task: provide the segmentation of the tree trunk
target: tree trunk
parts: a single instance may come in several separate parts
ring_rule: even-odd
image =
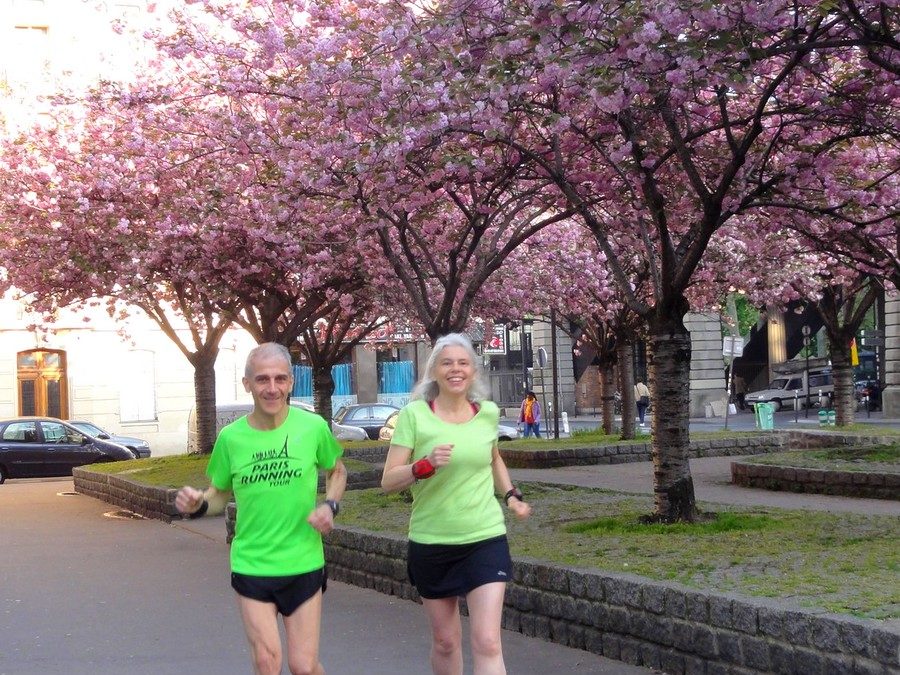
[[[217,433],[216,424],[216,401],[215,372],[214,368],[218,350],[212,349],[207,351],[194,352],[189,359],[194,368],[195,398],[197,442],[197,453],[202,454],[211,454]]]
[[[335,387],[331,372],[331,365],[321,365],[313,364],[312,369],[313,399],[316,412],[324,418],[330,424],[333,414],[332,407],[332,397]]]
[[[835,422],[836,426],[847,426],[854,423],[856,403],[853,382],[853,369],[850,359],[849,339],[841,342],[832,342],[830,352],[832,364],[832,373],[834,388],[834,397],[833,404],[836,415]]]
[[[622,411],[621,439],[626,440],[635,438],[636,403],[634,393],[634,373],[633,344],[628,341],[621,340],[616,348],[619,371],[619,389],[621,397]]]
[[[615,391],[616,387],[614,373],[614,362],[610,360],[602,363],[599,367],[599,377],[601,393],[602,415],[602,427],[605,434],[610,435],[614,432],[615,421],[614,408]]]
[[[683,323],[683,315],[652,320],[650,324],[649,384],[654,410],[652,421],[652,456],[654,467],[655,520],[666,522],[692,522],[697,516],[694,489],[688,458],[689,442],[689,401],[691,346],[690,335]]]

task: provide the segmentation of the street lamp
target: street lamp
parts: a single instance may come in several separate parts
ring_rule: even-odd
[[[805,362],[806,397],[805,416],[807,419],[809,415],[810,401],[809,376],[809,348],[811,340],[809,336],[811,331],[809,325],[805,325],[802,327],[803,341],[805,352]]]

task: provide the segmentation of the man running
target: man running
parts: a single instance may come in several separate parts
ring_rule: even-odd
[[[276,343],[264,343],[252,350],[247,359],[243,384],[253,398],[253,411],[225,427],[218,436],[206,470],[211,486],[204,491],[185,486],[176,495],[176,508],[189,519],[223,512],[232,492],[238,507],[235,534],[231,548],[232,587],[236,591],[242,620],[252,652],[254,672],[258,675],[280,674],[282,666],[282,646],[278,625],[278,614],[282,616],[287,645],[288,666],[292,675],[325,675],[319,659],[319,645],[322,599],[327,577],[321,536],[331,531],[346,485],[347,472],[340,458],[342,451],[323,417],[288,405],[293,383],[291,360],[287,348]],[[318,469],[326,471],[326,499],[317,506]]]

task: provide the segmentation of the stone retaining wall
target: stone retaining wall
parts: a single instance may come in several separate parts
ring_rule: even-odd
[[[769,601],[730,595],[719,595],[639,578],[518,560],[513,564],[513,580],[508,589],[503,618],[504,628],[633,664],[642,665],[676,674],[691,673],[748,675],[757,673],[886,675],[900,672],[900,630],[872,621],[816,612]],[[338,528],[326,538],[326,554],[331,578],[415,601],[418,597],[406,576],[406,538],[366,532],[349,528]]]
[[[145,485],[121,476],[92,471],[88,466],[73,469],[74,488],[76,492],[100,499],[148,518],[152,518],[170,522],[181,517],[174,505],[176,489]]]
[[[100,499],[148,518],[152,518],[168,522],[181,517],[174,505],[177,489],[150,486],[119,476],[92,471],[89,467],[73,468],[73,483],[76,492]],[[366,489],[380,486],[381,472],[375,469],[366,471],[349,472],[347,485],[348,489]],[[324,476],[319,476],[319,491],[324,491]],[[229,532],[233,532],[233,525],[229,525]]]
[[[651,460],[651,445],[649,441],[644,443],[640,442],[623,442],[605,445],[558,449],[512,450],[500,446],[500,453],[509,468],[550,468],[577,465],[592,465],[647,461]],[[693,458],[759,454],[784,451],[789,443],[789,434],[781,432],[761,432],[754,436],[747,436],[707,440],[695,440],[690,442],[689,456]]]
[[[827,470],[742,462],[732,462],[731,467],[732,482],[737,485],[773,490],[884,499],[900,500],[900,474]]]

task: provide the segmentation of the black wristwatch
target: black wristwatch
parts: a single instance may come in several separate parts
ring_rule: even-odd
[[[337,500],[327,499],[323,502],[332,510],[333,517],[337,516],[340,510],[340,504]]]

